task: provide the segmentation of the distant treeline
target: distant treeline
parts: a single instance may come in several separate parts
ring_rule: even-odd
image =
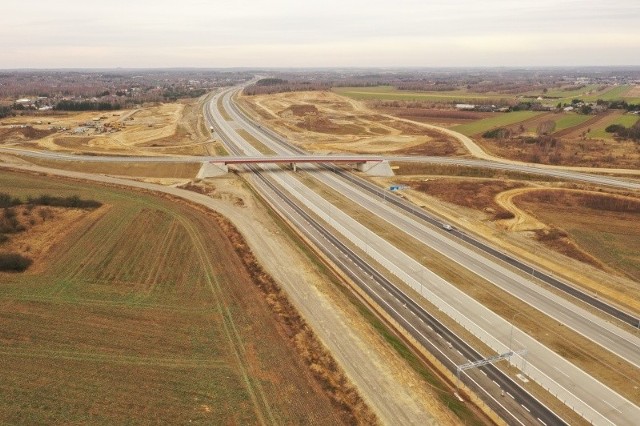
[[[66,111],[100,111],[117,110],[121,109],[121,105],[119,103],[103,102],[81,101],[76,101],[64,100],[59,102],[58,102],[54,108],[55,110]]]
[[[299,82],[291,82],[284,80],[272,78],[260,80],[255,84],[247,86],[243,92],[246,95],[258,95],[300,91],[312,91],[331,90],[332,84],[328,82],[307,82],[303,81]]]
[[[208,89],[201,89],[181,90],[173,88],[164,91],[163,96],[164,100],[175,101],[181,98],[197,98],[204,95],[204,94],[208,93]]]

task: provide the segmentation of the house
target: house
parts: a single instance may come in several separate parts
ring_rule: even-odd
[[[455,107],[456,109],[461,110],[473,110],[477,107],[475,105],[469,104],[456,104]]]

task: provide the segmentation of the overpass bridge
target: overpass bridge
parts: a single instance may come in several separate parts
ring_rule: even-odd
[[[204,162],[198,174],[198,178],[214,177],[229,172],[228,165],[257,164],[290,164],[292,169],[296,172],[298,164],[330,163],[337,164],[354,164],[358,170],[374,176],[392,176],[393,174],[388,161],[384,157],[378,156],[348,155],[280,155],[276,156],[229,156],[209,158],[207,162]]]

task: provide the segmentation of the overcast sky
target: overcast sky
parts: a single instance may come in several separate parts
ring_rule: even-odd
[[[432,66],[640,65],[640,0],[313,0],[100,0],[3,0],[0,9],[0,68],[117,67],[221,67]]]

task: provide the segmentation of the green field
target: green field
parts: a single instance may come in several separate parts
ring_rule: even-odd
[[[593,117],[589,115],[571,113],[567,113],[569,114],[564,114],[561,118],[555,121],[556,125],[555,132],[559,131],[576,126],[577,126]]]
[[[413,101],[425,101],[447,103],[467,103],[475,101],[479,101],[507,99],[513,99],[513,95],[506,95],[468,92],[464,90],[436,92],[399,90],[391,86],[377,86],[375,87],[338,87],[333,89],[334,92],[357,100],[390,100]]]
[[[608,120],[600,125],[599,127],[593,129],[589,134],[589,138],[600,139],[613,139],[614,135],[605,131],[606,127],[611,125],[616,124],[622,125],[626,127],[631,127],[640,120],[640,116],[631,114],[626,114],[614,117],[612,120]]]
[[[237,242],[232,243],[215,218],[191,208],[152,195],[0,170],[0,189],[22,198],[46,193],[59,196],[77,195],[102,202],[104,206],[75,223],[44,263],[22,274],[0,273],[0,335],[2,339],[0,381],[0,424],[111,424],[150,423],[183,424],[191,422],[213,424],[340,424],[343,420],[300,357],[236,251]]]
[[[536,116],[542,114],[541,112],[525,111],[515,111],[517,112],[501,113],[498,115],[470,123],[452,127],[452,129],[465,135],[469,136],[482,133],[495,128],[512,125]]]
[[[629,92],[633,87],[629,85],[622,85],[618,86],[612,87],[605,91],[595,94],[582,96],[578,98],[589,102],[594,102],[599,99],[607,101],[620,100],[625,99],[625,94]]]

